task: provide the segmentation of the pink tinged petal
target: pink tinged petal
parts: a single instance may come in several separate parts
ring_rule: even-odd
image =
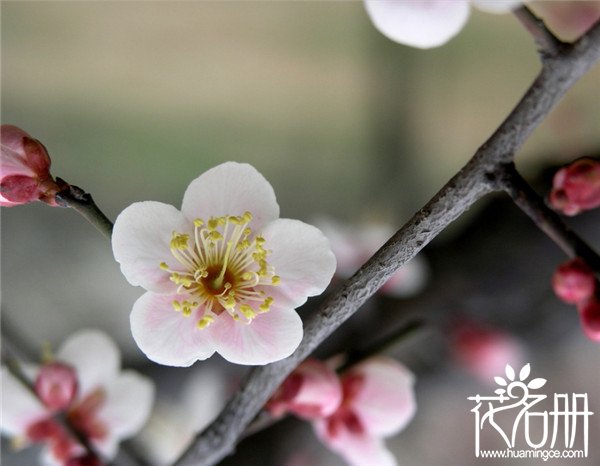
[[[281,278],[281,283],[276,287],[265,287],[265,292],[274,297],[276,305],[296,308],[304,303],[309,296],[314,296],[322,293],[331,280],[336,267],[336,259],[330,248],[329,241],[318,228],[297,220],[285,219],[278,219],[270,224],[263,230],[262,235],[266,240],[265,247],[271,251],[267,259],[270,265],[274,266],[275,274]]]
[[[0,430],[5,434],[12,436],[23,436],[30,425],[50,415],[44,406],[3,366],[0,371],[1,376],[2,398],[2,413],[0,417]]]
[[[405,427],[413,417],[416,411],[416,403],[414,391],[414,376],[405,366],[389,358],[377,357],[368,360],[350,369],[342,378],[343,386],[354,377],[362,379],[360,384],[353,391],[350,403],[351,409],[358,417],[363,428],[370,434],[378,436],[387,436],[395,434]]]
[[[278,390],[267,407],[275,415],[282,414],[288,411],[306,419],[328,417],[336,411],[342,401],[342,392],[340,383],[336,373],[323,362],[313,359],[309,359],[301,364],[286,380]]]
[[[204,331],[197,328],[198,316],[184,317],[182,313],[174,310],[172,304],[174,300],[182,301],[191,298],[185,295],[163,295],[147,292],[135,302],[130,316],[131,330],[135,341],[148,358],[157,363],[171,366],[186,367],[192,365],[195,361],[208,359],[215,351],[209,326]]]
[[[78,386],[77,375],[74,369],[68,365],[57,362],[53,362],[43,365],[36,379],[34,385],[37,396],[50,410],[64,410],[68,408],[74,400],[78,391]]]
[[[427,264],[421,256],[417,256],[404,265],[395,273],[391,277],[380,289],[381,292],[391,297],[400,298],[410,297],[416,295],[424,289],[427,283],[429,272]]]
[[[472,0],[474,6],[483,11],[496,14],[508,13],[513,10],[519,7],[523,2],[519,0]]]
[[[341,427],[333,436],[329,424],[329,419],[322,419],[317,421],[313,424],[316,434],[325,445],[333,451],[340,455],[351,466],[365,466],[369,465],[386,466],[396,466],[397,462],[393,455],[386,447],[383,439],[363,433],[356,430]]]
[[[241,215],[248,211],[252,213],[253,219],[248,226],[254,230],[260,229],[265,224],[279,217],[279,209],[272,186],[252,165],[228,162],[210,169],[191,182],[184,195],[182,206],[182,212],[190,221],[201,217],[205,222],[210,216]]]
[[[107,438],[98,443],[107,446],[132,436],[138,432],[146,422],[152,408],[154,397],[154,386],[149,379],[140,375],[136,372],[128,370],[122,372],[114,382],[107,387],[105,402],[97,415],[106,426],[108,434]],[[111,441],[108,437],[114,438],[115,442]]]
[[[158,293],[174,293],[177,287],[170,279],[170,274],[159,267],[161,262],[165,262],[174,270],[181,270],[181,266],[170,252],[170,243],[173,232],[190,234],[193,230],[192,224],[173,206],[158,202],[146,201],[132,204],[120,213],[116,220],[112,235],[112,246],[115,259],[120,263],[122,273],[133,286],[141,286],[150,291]]]
[[[469,4],[467,0],[365,0],[366,10],[376,28],[384,35],[395,42],[419,48],[431,48],[445,44],[463,28],[469,16]]]
[[[105,334],[97,330],[82,330],[67,338],[55,356],[57,360],[68,364],[74,368],[77,374],[79,385],[79,399],[83,398],[97,388],[102,387],[116,378],[120,368],[120,353],[115,343]]]
[[[241,321],[234,321],[225,311],[206,330],[210,331],[217,352],[228,361],[238,364],[251,365],[262,365],[283,359],[291,355],[300,343],[303,333],[303,327],[301,319],[293,309],[287,309],[273,306],[269,312],[259,314],[248,324]]]

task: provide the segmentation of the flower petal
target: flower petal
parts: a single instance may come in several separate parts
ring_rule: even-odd
[[[78,398],[82,398],[96,388],[108,384],[117,377],[120,367],[120,353],[115,343],[103,332],[96,330],[81,330],[70,336],[62,345],[55,356],[57,360],[68,364],[74,367],[77,375],[79,385]]]
[[[303,336],[303,328],[301,319],[293,309],[280,308],[273,306],[269,312],[257,315],[249,324],[234,320],[226,313],[222,313],[209,328],[217,352],[227,360],[234,363],[248,365],[264,365],[288,357],[298,346]]]
[[[112,246],[115,259],[120,263],[122,273],[133,286],[141,286],[150,291],[161,293],[173,293],[176,289],[176,285],[170,281],[170,275],[159,267],[161,262],[165,262],[174,270],[179,270],[178,263],[170,253],[170,242],[173,231],[188,234],[192,232],[192,224],[173,206],[158,202],[146,201],[132,204],[120,213],[115,222],[112,237]]]
[[[46,409],[30,391],[3,366],[0,370],[1,377],[2,397],[2,414],[0,417],[0,429],[2,433],[11,436],[23,436],[28,426],[34,422],[49,415]]]
[[[128,370],[122,372],[114,382],[107,387],[106,401],[98,416],[105,422],[111,436],[119,440],[131,437],[140,430],[146,421],[153,405],[154,395],[154,387],[151,381],[134,371]]]
[[[296,308],[305,302],[308,296],[314,296],[320,294],[330,282],[336,267],[336,259],[330,248],[329,241],[319,229],[298,220],[284,219],[279,219],[269,224],[261,233],[266,240],[265,247],[273,252],[268,256],[268,263],[274,266],[275,274],[281,277],[281,283],[276,287],[266,287],[264,291],[269,295],[274,296],[276,305]]]
[[[524,2],[517,0],[472,0],[473,5],[479,9],[488,13],[493,13],[498,14],[507,13],[516,8]]]
[[[368,433],[378,436],[388,436],[396,433],[404,428],[413,417],[416,411],[416,404],[413,387],[414,383],[414,375],[404,366],[391,358],[376,357],[359,364],[348,371],[344,376],[357,376],[362,377],[362,384],[355,394],[352,400],[352,409],[359,418],[363,426]]]
[[[197,329],[197,320],[192,317],[184,317],[181,313],[174,310],[171,304],[173,300],[181,301],[188,298],[184,295],[163,295],[147,292],[135,302],[130,316],[131,330],[137,344],[147,357],[157,363],[171,366],[188,367],[198,360],[203,360],[215,353],[210,332]]]
[[[344,458],[349,465],[354,466],[376,465],[379,466],[397,466],[396,459],[386,447],[383,439],[361,433],[352,432],[347,429],[340,429],[333,437],[327,428],[327,419],[317,420],[313,425],[316,434],[322,442],[332,450]]]
[[[419,48],[431,48],[445,44],[463,28],[469,16],[469,4],[467,0],[365,0],[366,9],[375,27],[384,35],[395,42]]]
[[[190,220],[201,218],[206,221],[210,216],[241,215],[248,211],[252,213],[253,219],[250,223],[250,227],[254,230],[279,217],[279,209],[272,186],[252,165],[228,162],[210,169],[191,182],[183,196],[182,213]]]

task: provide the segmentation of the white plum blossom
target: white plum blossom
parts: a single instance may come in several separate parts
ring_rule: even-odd
[[[312,422],[317,435],[325,445],[344,458],[349,465],[354,466],[376,465],[381,466],[395,466],[397,462],[391,452],[386,448],[384,439],[401,431],[412,419],[416,411],[416,404],[414,392],[414,376],[405,366],[390,358],[377,356],[358,364],[341,375],[341,382],[343,394],[342,401],[337,410],[328,417],[318,419]]]
[[[460,32],[468,20],[471,4],[484,11],[492,13],[505,13],[515,8],[522,2],[514,0],[365,0],[365,5],[368,15],[375,26],[383,35],[396,42],[414,47],[426,49],[443,45]]]
[[[320,294],[329,283],[335,269],[335,258],[324,235],[316,228],[297,220],[279,218],[279,209],[273,189],[266,179],[251,165],[228,162],[213,168],[191,182],[184,195],[181,211],[170,205],[150,201],[134,203],[123,211],[116,220],[112,237],[113,251],[124,275],[132,285],[140,285],[148,291],[134,303],[130,319],[133,337],[140,348],[151,360],[164,365],[189,366],[197,360],[204,360],[216,352],[231,362],[252,365],[266,364],[289,356],[299,345],[303,332],[301,319],[295,309],[304,303],[308,297]]]
[[[84,436],[104,459],[110,460],[116,456],[119,442],[132,436],[140,430],[149,415],[154,400],[154,386],[148,379],[131,370],[120,371],[120,354],[114,342],[103,333],[95,330],[82,330],[68,338],[59,349],[53,361],[40,367],[27,366],[27,374],[35,388],[35,394],[28,389],[3,366],[1,370],[2,380],[2,417],[0,427],[3,434],[11,438],[14,444],[23,446],[36,442],[44,442],[43,461],[45,465],[64,465],[86,454],[84,448],[53,419],[56,414],[63,416],[80,434]]]

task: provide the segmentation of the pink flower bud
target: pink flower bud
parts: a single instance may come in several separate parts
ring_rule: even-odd
[[[54,362],[45,365],[41,368],[35,382],[35,391],[41,401],[51,410],[64,410],[68,408],[76,397],[78,389],[78,383],[75,371],[72,367],[58,362]]]
[[[549,197],[550,203],[554,209],[561,211],[565,214],[571,216],[575,215],[584,210],[589,210],[600,206],[600,162],[587,158],[583,158],[578,160],[567,166],[559,170],[555,175],[553,181],[553,187]]]
[[[301,364],[284,382],[267,404],[266,408],[275,416],[281,416],[288,411],[306,419],[312,419],[329,416],[339,407],[342,397],[342,389],[337,375],[325,363],[311,359]]]
[[[57,206],[54,196],[61,189],[49,172],[51,161],[46,149],[38,140],[32,138],[29,134],[17,127],[10,125],[1,125],[0,188],[0,205],[8,207],[40,200],[52,206]]]
[[[576,304],[587,300],[591,298],[595,290],[595,279],[593,271],[581,259],[577,258],[560,265],[557,269],[552,278],[552,283],[555,294],[562,300],[569,304]]]
[[[589,339],[596,342],[600,342],[600,302],[595,296],[593,298],[584,303],[582,303],[578,306],[581,322],[584,332]]]

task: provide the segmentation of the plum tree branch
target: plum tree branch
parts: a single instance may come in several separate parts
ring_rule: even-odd
[[[513,164],[509,164],[504,167],[505,172],[502,181],[503,188],[511,197],[516,205],[533,220],[535,224],[571,258],[580,257],[594,270],[596,274],[600,274],[600,255],[567,226],[560,216],[546,205],[544,201],[520,175]]]
[[[188,448],[176,462],[177,466],[189,465],[204,466],[213,465],[232,452],[239,438],[274,391],[290,372],[326,338],[355,312],[398,268],[411,259],[438,234],[482,197],[492,192],[505,190],[505,167],[512,162],[517,151],[568,90],[600,59],[600,23],[597,24],[574,44],[565,44],[552,54],[542,55],[542,69],[530,87],[510,114],[460,171],[340,288],[328,297],[313,316],[305,322],[304,338],[296,351],[287,359],[253,369],[243,381],[239,390],[214,422],[196,437]]]

